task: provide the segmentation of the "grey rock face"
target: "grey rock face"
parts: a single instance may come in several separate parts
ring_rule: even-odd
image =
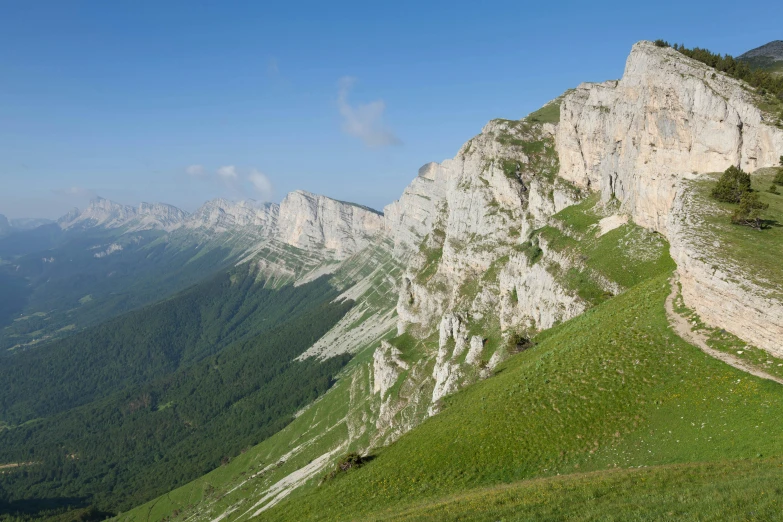
[[[648,41],[634,45],[621,81],[582,85],[564,99],[557,135],[557,147],[561,163],[561,176],[581,186],[600,191],[605,202],[615,196],[636,223],[664,234],[671,244],[671,253],[677,264],[686,304],[697,311],[705,320],[773,353],[780,353],[779,341],[783,333],[783,302],[765,297],[764,292],[747,282],[738,282],[711,268],[708,255],[688,239],[688,231],[680,225],[688,220],[683,180],[705,173],[722,171],[733,164],[749,172],[776,165],[783,150],[783,130],[771,125],[771,119],[754,105],[753,92],[747,86],[669,48],[658,48]]]
[[[783,146],[783,131],[767,124],[766,116],[753,104],[752,96],[741,83],[671,49],[655,47],[651,42],[639,42],[632,48],[622,80],[593,84],[583,84],[565,98],[561,107],[561,121],[557,131],[557,147],[561,164],[561,176],[583,187],[601,191],[604,201],[616,196],[639,225],[663,232],[674,200],[677,177],[684,174],[722,171],[732,164],[749,171],[776,164]]]
[[[382,341],[380,346],[375,351],[373,357],[373,366],[374,370],[373,377],[373,392],[380,394],[382,398],[386,395],[387,391],[394,385],[401,371],[409,368],[409,365],[400,359],[401,352],[386,341]]]
[[[58,220],[58,224],[64,229],[100,227],[107,229],[125,229],[130,232],[153,229],[179,233],[198,232],[201,238],[214,238],[221,235],[229,235],[240,239],[247,251],[255,251],[263,241],[274,240],[323,257],[344,259],[368,246],[376,236],[384,234],[384,220],[382,214],[362,206],[343,202],[301,191],[295,191],[288,195],[280,205],[268,203],[259,205],[252,201],[235,202],[220,198],[207,202],[191,215],[173,206],[161,203],[142,203],[138,208],[113,202],[103,198],[95,198],[84,212],[75,209]]]
[[[278,206],[273,204],[265,204],[258,207],[253,201],[244,201],[234,202],[221,198],[206,202],[183,223],[184,227],[190,229],[199,229],[213,233],[220,233],[245,228],[256,228],[260,231],[269,231],[275,224],[278,212]]]
[[[452,176],[449,170],[436,163],[430,163],[420,168],[418,175],[404,191],[399,200],[392,203],[384,208],[385,227],[394,238],[398,253],[407,250],[417,248],[422,239],[432,230],[439,206],[445,201],[450,181]]]
[[[338,259],[343,259],[369,245],[372,238],[384,230],[384,222],[381,214],[361,206],[338,201],[324,196],[315,195],[304,191],[294,191],[286,196],[280,205],[277,227],[277,236],[280,241],[305,250],[327,249]]]

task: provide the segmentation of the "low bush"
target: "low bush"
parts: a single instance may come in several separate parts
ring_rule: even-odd
[[[321,483],[331,480],[338,476],[338,475],[360,467],[370,460],[367,456],[364,457],[355,452],[351,452],[342,457],[336,464],[334,469],[323,477]]]

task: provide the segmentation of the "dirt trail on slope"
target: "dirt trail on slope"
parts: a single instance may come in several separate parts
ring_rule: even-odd
[[[706,342],[707,338],[703,333],[693,330],[687,319],[675,312],[674,307],[674,301],[678,293],[677,278],[675,275],[671,280],[671,292],[666,300],[665,307],[670,326],[680,337],[689,343],[699,347],[702,351],[711,356],[742,371],[764,379],[771,380],[783,385],[783,379],[767,373],[730,354],[716,350],[708,346]]]

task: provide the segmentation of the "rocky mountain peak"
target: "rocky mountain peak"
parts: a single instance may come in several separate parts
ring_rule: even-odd
[[[138,208],[132,206],[120,204],[101,197],[97,197],[92,199],[88,207],[82,211],[75,209],[59,219],[58,223],[63,229],[100,227],[108,229],[127,227],[131,230],[168,229],[177,225],[187,218],[188,213],[171,205],[160,203],[141,203]]]
[[[737,165],[748,171],[775,164],[783,147],[783,131],[767,124],[767,117],[755,104],[753,92],[744,84],[674,50],[643,41],[633,46],[622,79],[596,84],[586,82],[565,97],[561,106],[561,120],[557,130],[557,145],[561,166],[561,176],[579,186],[601,190],[604,201],[616,197],[641,225],[660,231],[665,229],[677,175],[723,171],[730,165]]]
[[[301,190],[297,190],[288,194],[280,204],[278,222],[278,238],[285,243],[305,250],[326,249],[339,259],[347,257],[368,245],[371,238],[384,230],[383,215],[377,211],[360,205],[339,201],[325,196],[317,195]]]

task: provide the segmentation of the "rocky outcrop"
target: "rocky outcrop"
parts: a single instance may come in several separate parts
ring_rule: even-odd
[[[453,159],[425,165],[400,199],[385,208],[386,227],[395,244],[395,254],[407,262],[397,302],[398,334],[405,332],[420,339],[427,339],[437,330],[438,350],[412,367],[408,380],[423,379],[410,386],[432,385],[427,412],[430,416],[438,411],[441,398],[486,375],[507,356],[506,340],[520,332],[542,329],[581,313],[586,306],[579,297],[565,289],[545,268],[545,262],[533,263],[522,253],[532,231],[546,224],[552,215],[581,200],[584,193],[571,183],[557,178],[558,162],[554,144],[555,126],[528,121],[492,120],[479,134],[464,145]],[[430,365],[429,375],[415,372]]]
[[[384,225],[382,214],[366,207],[344,202],[298,190],[288,194],[280,204],[277,227],[277,238],[281,241],[301,249],[308,250],[327,249],[336,259],[344,259],[369,245],[372,238],[383,231]]]
[[[515,246],[525,241],[534,223],[529,217],[530,188],[547,184],[547,204],[541,203],[535,213],[541,218],[559,205],[548,203],[557,165],[553,137],[554,128],[549,125],[536,125],[522,121],[494,120],[486,125],[482,132],[464,145],[455,158],[423,167],[401,199],[386,208],[386,222],[393,235],[398,250],[406,250],[412,255],[402,284],[398,303],[399,331],[412,327],[424,334],[434,328],[445,312],[464,311],[476,316],[487,312],[495,299],[489,295],[478,297],[485,285],[474,283],[494,264],[512,252]]]
[[[148,203],[142,202],[137,210],[139,225],[144,228],[148,227],[153,228],[161,227],[165,229],[168,229],[182,222],[188,217],[188,213],[172,205],[161,203]]]
[[[116,252],[119,252],[123,250],[123,246],[117,243],[111,243],[106,249],[101,251],[94,254],[94,257],[99,259],[110,255]]]
[[[532,264],[523,253],[514,253],[499,275],[500,295],[504,297],[500,301],[499,313],[502,328],[506,329],[519,325],[525,330],[533,331],[546,329],[582,313],[586,308],[586,304],[575,295],[564,288],[545,267],[549,256],[542,252],[542,260]]]
[[[202,244],[205,240],[220,239],[217,244],[224,244],[231,238],[235,244],[231,247],[256,253],[265,241],[273,241],[292,246],[316,257],[343,260],[370,245],[378,235],[384,234],[385,228],[383,215],[366,207],[300,191],[289,193],[280,205],[269,203],[258,204],[253,201],[231,201],[221,198],[207,202],[191,215],[173,206],[160,203],[151,204],[143,203],[138,207],[123,205],[101,198],[95,198],[84,212],[75,209],[57,221],[62,229],[87,228],[121,229],[125,232],[148,230],[160,230],[174,233],[185,241],[196,241]]]
[[[435,383],[431,399],[432,403],[435,403],[444,396],[457,390],[462,376],[459,359],[467,347],[468,343],[467,327],[460,317],[454,314],[447,314],[442,317],[439,328],[439,346],[432,375]]]
[[[397,253],[401,254],[406,250],[411,250],[418,247],[422,239],[432,231],[435,220],[443,207],[452,176],[449,170],[436,163],[429,163],[419,169],[418,175],[404,191],[400,199],[384,207],[384,225],[394,239]]]
[[[561,165],[561,176],[580,186],[601,191],[604,200],[617,198],[638,224],[665,233],[669,213],[674,202],[678,177],[684,174],[722,171],[732,164],[749,171],[776,164],[783,148],[783,130],[767,125],[764,114],[754,104],[754,95],[741,83],[670,48],[655,47],[651,42],[639,42],[632,49],[622,79],[598,84],[583,84],[564,98],[561,108],[561,120],[557,132],[557,148]]]
[[[395,384],[401,371],[409,369],[409,365],[400,358],[401,352],[386,341],[382,341],[380,346],[375,351],[373,357],[373,393],[379,393],[383,398],[391,387]]]

